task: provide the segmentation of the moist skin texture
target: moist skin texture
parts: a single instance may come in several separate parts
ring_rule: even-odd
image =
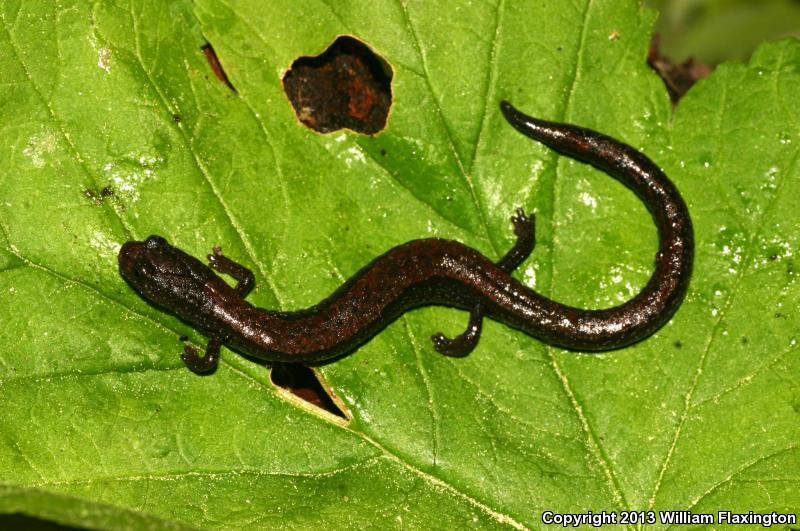
[[[432,336],[436,350],[449,356],[464,356],[477,345],[484,314],[550,344],[581,351],[601,351],[624,347],[645,338],[665,324],[677,310],[687,291],[693,263],[693,231],[687,207],[674,185],[654,163],[634,148],[589,129],[535,119],[502,102],[501,112],[515,129],[563,154],[596,166],[634,191],[648,208],[658,230],[659,242],[654,273],[640,293],[620,306],[597,311],[566,306],[546,298],[509,275],[530,253],[534,245],[534,220],[520,209],[512,219],[518,243],[497,264],[460,242],[441,239],[418,239],[393,248],[366,265],[326,299],[311,308],[290,312],[271,311],[254,307],[244,300],[255,284],[251,271],[224,256],[218,247],[208,257],[210,266],[168,244],[163,237],[151,236],[145,242],[129,241],[122,246],[118,256],[121,275],[143,298],[179,316],[210,338],[204,357],[187,346],[182,357],[189,368],[198,373],[210,371],[217,365],[221,343],[267,361],[296,362],[321,362],[352,352],[408,309],[435,304],[470,310],[470,323],[465,332],[451,340],[439,333]],[[230,275],[238,281],[237,287],[229,286],[213,270]]]

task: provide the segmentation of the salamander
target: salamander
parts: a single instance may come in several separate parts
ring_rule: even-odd
[[[125,280],[146,300],[177,315],[210,338],[204,356],[187,346],[181,357],[190,369],[200,374],[216,368],[221,344],[266,361],[297,362],[321,362],[350,353],[406,311],[423,305],[445,305],[470,311],[470,321],[466,331],[452,340],[439,333],[432,336],[435,349],[448,356],[465,356],[477,343],[485,315],[552,345],[583,351],[602,351],[624,347],[651,335],[671,318],[686,295],[693,264],[693,230],[687,206],[672,182],[650,159],[632,147],[600,133],[573,125],[551,122],[530,117],[503,100],[500,107],[505,118],[515,129],[563,154],[598,167],[634,191],[650,212],[660,237],[654,272],[644,288],[631,300],[609,309],[582,309],[560,304],[534,291],[509,274],[534,250],[535,218],[519,208],[512,220],[517,239],[513,248],[496,263],[474,249],[456,241],[437,238],[415,240],[394,247],[370,262],[321,302],[304,310],[281,311],[256,308],[244,299],[256,284],[252,271],[223,255],[218,246],[208,255],[209,265],[169,244],[163,237],[152,235],[144,241],[129,241],[122,245],[118,257],[120,271]],[[228,274],[238,282],[233,288],[215,273]]]

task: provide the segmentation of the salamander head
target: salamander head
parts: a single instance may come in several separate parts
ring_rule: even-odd
[[[172,246],[162,237],[153,235],[142,242],[130,241],[122,245],[118,255],[118,261],[121,275],[138,293],[151,302],[168,309],[180,315],[187,304],[202,304],[204,288],[207,281],[216,277],[212,270],[197,259]]]

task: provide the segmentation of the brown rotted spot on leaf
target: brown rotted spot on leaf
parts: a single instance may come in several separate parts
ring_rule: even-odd
[[[215,76],[229,88],[234,92],[236,92],[236,90],[230,81],[216,53],[211,44],[207,43],[201,49],[205,57]],[[176,114],[173,118],[174,120],[177,116],[176,123],[180,122],[180,117]]]
[[[391,87],[392,71],[388,64],[361,41],[347,36],[340,36],[321,54],[314,57],[305,56],[295,60],[283,79],[284,90],[292,105],[299,120],[315,131],[325,133],[344,128],[368,135],[375,134],[385,127],[391,103]]]
[[[290,392],[299,398],[309,403],[343,419],[349,420],[345,414],[336,404],[329,393],[321,384],[313,370],[301,364],[281,363],[272,363],[271,379],[274,384]]]

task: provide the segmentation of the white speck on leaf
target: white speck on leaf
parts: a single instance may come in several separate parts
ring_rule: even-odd
[[[630,282],[625,282],[625,287],[627,291],[627,295],[626,299],[631,297],[635,295],[636,291],[633,286]]]
[[[140,184],[154,177],[155,173],[153,168],[163,163],[163,158],[150,155],[140,155],[130,157],[137,162],[141,169],[127,169],[132,165],[128,164],[119,165],[112,162],[107,163],[102,167],[108,178],[114,185],[117,191],[128,195],[131,201],[137,201],[139,197],[138,189]]]
[[[526,268],[523,274],[523,281],[526,286],[533,288],[536,286],[536,271],[533,265]]]
[[[597,207],[597,199],[588,193],[582,192],[579,197],[581,202],[585,205],[591,207],[592,210],[595,210]]]
[[[107,259],[117,255],[119,251],[120,244],[114,240],[111,236],[101,231],[96,231],[93,235],[89,243],[98,253],[102,257]]]
[[[104,47],[102,47],[97,50],[98,55],[98,59],[97,66],[105,71],[105,72],[110,73],[111,55],[111,50]]]
[[[54,152],[57,146],[57,140],[55,135],[51,132],[44,133],[31,137],[26,148],[23,150],[23,154],[28,157],[36,168],[42,168],[46,165],[45,156]]]
[[[354,161],[365,163],[366,161],[365,157],[363,153],[360,148],[356,146],[352,146],[345,151],[351,156],[345,156],[345,162],[350,168]]]

